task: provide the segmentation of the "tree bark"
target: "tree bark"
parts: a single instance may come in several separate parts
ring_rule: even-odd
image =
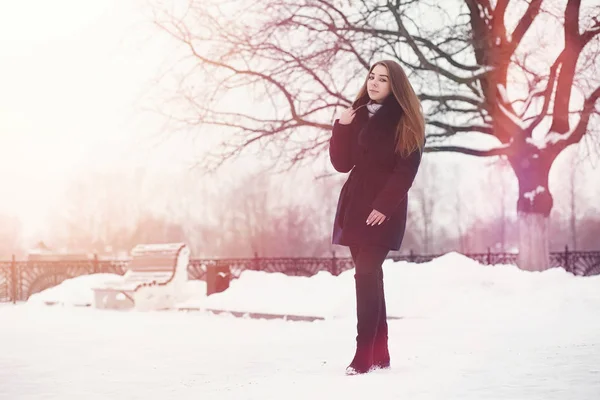
[[[518,213],[519,227],[519,253],[517,262],[520,269],[531,271],[541,271],[550,268],[548,237],[548,232],[549,218],[541,214],[520,212]]]
[[[569,184],[570,202],[570,220],[571,242],[571,247],[573,251],[577,251],[577,217],[576,202],[577,190],[576,186],[577,172],[577,157],[576,153],[572,153],[571,157],[570,168]]]
[[[549,173],[553,158],[540,152],[536,147],[527,143],[523,143],[515,155],[508,158],[519,181],[519,196],[517,204],[517,211],[519,223],[519,250],[518,265],[522,270],[539,271],[550,268],[549,257],[548,234],[549,218],[553,203],[553,199],[549,189]]]

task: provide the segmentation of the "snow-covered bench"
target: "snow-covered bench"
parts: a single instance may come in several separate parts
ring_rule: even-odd
[[[156,310],[173,308],[179,296],[185,291],[185,286],[188,279],[188,274],[187,270],[190,256],[190,251],[187,245],[183,243],[168,243],[166,244],[141,244],[136,246],[131,253],[132,258],[127,271],[120,280],[107,281],[103,284],[93,288],[94,294],[94,307],[104,309],[135,308],[139,310]]]

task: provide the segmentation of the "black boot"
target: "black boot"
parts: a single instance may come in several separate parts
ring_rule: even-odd
[[[352,361],[346,370],[346,374],[351,375],[367,373],[373,366],[373,347],[379,318],[381,303],[380,293],[378,281],[379,279],[376,274],[355,274],[356,299],[357,321],[356,353]]]
[[[388,347],[388,333],[387,316],[385,298],[383,276],[383,271],[381,268],[378,272],[379,277],[378,286],[381,302],[380,315],[377,326],[377,331],[374,343],[373,360],[374,368],[380,368],[384,369],[390,367],[390,357]]]
[[[381,282],[382,287],[381,296],[381,305],[380,314],[377,332],[375,339],[373,351],[373,364],[374,368],[383,369],[390,368],[390,357],[388,347],[388,331],[386,307],[383,289],[383,282]]]

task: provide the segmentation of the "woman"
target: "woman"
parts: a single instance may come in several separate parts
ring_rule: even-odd
[[[390,368],[382,265],[390,250],[399,250],[405,231],[407,212],[407,193],[412,184],[420,164],[421,154],[425,143],[424,132],[424,120],[420,102],[400,65],[394,61],[384,60],[373,65],[352,106],[341,113],[334,123],[329,151],[331,163],[337,171],[350,174],[340,193],[333,229],[333,243],[349,247],[355,267],[357,330],[355,356],[346,370],[347,374],[361,374],[375,368]]]

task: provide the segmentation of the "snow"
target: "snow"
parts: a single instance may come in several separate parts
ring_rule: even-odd
[[[543,150],[546,146],[546,140],[543,138],[528,137],[524,140],[526,140],[526,142],[532,145],[541,150],[542,148]]]
[[[484,8],[482,4],[476,3],[478,4],[476,4],[479,11],[479,17],[483,19],[485,15],[484,10]]]
[[[244,271],[239,279],[233,280],[227,290],[207,297],[202,293],[198,293],[188,301],[180,304],[180,308],[199,308],[222,309],[241,312],[259,312],[273,314],[308,315],[323,318],[331,318],[345,315],[347,311],[340,304],[346,303],[348,299],[352,300],[353,291],[348,290],[348,281],[353,280],[352,271],[347,271],[339,277],[335,277],[328,272],[322,271],[311,277],[290,277],[280,273],[270,273],[259,271]],[[331,297],[332,293],[338,294],[341,298]]]
[[[32,295],[28,300],[28,304],[40,305],[79,306],[92,306],[94,297],[92,288],[102,287],[104,283],[111,282],[113,286],[124,283],[125,281],[123,276],[117,274],[105,273],[100,273],[96,274],[84,275],[74,278],[65,280],[61,284]],[[201,293],[206,294],[206,283],[203,281],[188,281],[185,286],[185,289],[181,296],[186,302],[191,297]]]
[[[422,264],[386,261],[384,268],[388,313],[398,318],[389,320],[392,369],[353,377],[342,374],[354,352],[355,329],[352,269],[337,277],[322,273],[310,278],[246,271],[225,292],[207,297],[203,282],[190,282],[185,305],[238,308],[258,312],[281,312],[328,316],[325,320],[307,322],[238,318],[199,311],[176,311],[150,312],[99,310],[88,307],[74,307],[90,300],[88,289],[108,274],[76,278],[32,297],[28,303],[0,306],[0,343],[4,344],[0,359],[0,399],[196,399],[294,399],[323,398],[328,391],[343,399],[374,397],[380,399],[521,399],[594,399],[600,392],[600,319],[594,317],[600,307],[600,277],[576,277],[559,268],[536,273],[523,271],[512,265],[485,266],[454,252]],[[60,301],[60,307],[43,305],[52,299]]]
[[[534,95],[539,92],[542,92],[546,89],[537,89],[533,91],[529,94],[529,98],[525,102],[523,107],[523,111],[520,116],[515,114],[506,108],[503,104],[511,104],[508,95],[506,88],[503,84],[498,84],[497,87],[501,100],[498,105],[503,114],[513,122],[517,126],[523,131],[527,131],[531,128],[521,117],[529,106],[529,104]]]
[[[503,103],[506,104],[510,104],[506,88],[503,84],[497,84],[497,88]]]
[[[535,146],[539,149],[543,149],[547,147],[548,144],[555,144],[562,140],[567,140],[573,132],[574,128],[572,130],[564,134],[553,132],[548,132],[545,136],[536,138],[526,138],[526,142]]]
[[[573,131],[574,130],[572,130],[565,134],[561,134],[556,132],[550,132],[546,134],[545,141],[548,144],[555,144],[562,140],[565,140],[570,137]]]
[[[498,104],[499,108],[503,113],[503,114],[507,117],[517,126],[523,131],[524,131],[528,128],[527,124],[523,120],[506,108],[505,108],[503,104],[499,103]]]
[[[393,317],[428,317],[457,312],[461,313],[468,309],[469,301],[497,301],[501,294],[519,295],[514,289],[527,282],[529,276],[515,266],[493,266],[481,265],[475,261],[458,253],[448,253],[429,262],[416,265],[408,262],[395,262],[387,259],[383,266],[387,286],[391,285],[386,294],[388,301],[388,314]],[[336,277],[324,270],[311,277],[297,277],[259,271],[244,271],[239,278],[231,281],[230,286],[226,291],[206,297],[206,283],[202,281],[188,281],[183,296],[183,300],[176,305],[177,309],[224,310],[237,312],[309,316],[323,319],[352,318],[354,314],[354,270],[349,270]],[[55,287],[31,296],[28,303],[36,305],[53,304],[65,306],[79,306],[92,304],[92,288],[98,286],[102,281],[117,279],[121,276],[110,274],[96,274],[83,276],[67,280]],[[526,198],[531,198],[545,189],[539,186],[536,190],[526,194]]]
[[[488,8],[481,4],[477,3],[477,7],[479,10],[479,14],[480,18],[485,19],[487,18],[488,20],[491,19],[492,16],[491,16]]]
[[[108,280],[120,280],[123,278],[119,275],[106,273],[98,273],[100,274],[85,275],[63,281],[60,285],[55,286],[38,293],[31,295],[28,301],[31,304],[52,304],[72,306],[87,306],[92,304],[93,296],[92,287],[96,287],[102,282]]]
[[[492,71],[496,69],[496,67],[492,65],[486,65],[482,66],[480,65],[477,70],[474,71],[470,74],[473,76],[479,76]],[[482,99],[477,99],[480,100]]]
[[[545,188],[541,186],[537,186],[536,189],[528,192],[524,193],[524,198],[528,199],[532,205],[534,200],[537,195],[544,192],[545,190]]]

